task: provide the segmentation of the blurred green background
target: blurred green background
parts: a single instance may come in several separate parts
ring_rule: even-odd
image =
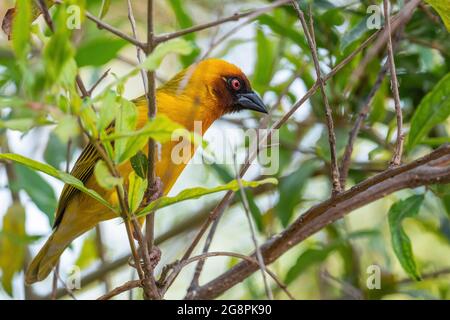
[[[397,192],[355,211],[296,246],[270,266],[297,299],[450,299],[450,190],[446,185]],[[62,170],[66,167],[66,143],[72,141],[72,164],[85,143],[72,116],[66,112],[69,102],[64,74],[70,76],[76,71],[68,65],[67,60],[75,61],[86,84],[90,86],[109,68],[110,74],[97,90],[125,74],[136,64],[136,49],[87,20],[82,22],[81,29],[52,36],[41,17],[33,24],[28,56],[20,58],[3,32],[0,33],[0,137],[2,153],[8,150],[45,162]],[[185,36],[196,48],[187,56],[168,55],[156,73],[159,84],[204,55],[225,59],[241,67],[250,78],[253,87],[273,110],[272,122],[278,119],[315,83],[315,71],[308,46],[296,14],[289,5],[271,11],[243,25],[223,39],[234,28],[243,23],[245,19]],[[282,230],[309,208],[330,197],[329,162],[330,156],[322,98],[318,92],[280,129],[280,169],[276,175],[280,185],[247,190],[259,243]],[[400,86],[400,94],[406,131],[425,126],[427,119],[411,120],[426,96],[441,81],[440,92],[433,92],[443,101],[431,105],[427,118],[441,110],[439,123],[435,123],[406,150],[403,162],[408,162],[449,141],[450,36],[437,12],[425,4],[416,10],[401,36],[395,51],[395,59]],[[23,268],[44,242],[50,231],[61,183],[21,166],[14,166],[14,181],[9,181],[3,164],[0,169],[0,269],[1,278],[0,298],[9,299],[48,297],[51,291],[51,278],[30,288],[23,287]],[[312,1],[316,40],[323,74],[328,72],[375,31],[367,29],[368,7],[376,1],[321,1]],[[388,167],[395,141],[395,109],[387,76],[378,91],[356,142],[347,183],[349,187]],[[381,50],[365,67],[359,79],[349,88],[350,79],[366,54],[366,49],[328,82],[327,91],[335,122],[338,156],[342,157],[349,133],[385,59],[385,51]],[[129,249],[123,226],[119,221],[110,221],[77,240],[62,257],[61,278],[66,278],[73,264],[80,265],[83,276],[126,255]],[[156,34],[166,33],[207,22],[239,12],[269,5],[271,1],[156,0]],[[160,210],[157,215],[157,235],[187,225],[185,229],[160,245],[163,255],[160,267],[180,257],[195,234],[195,222],[191,227],[186,221],[198,221],[222,196],[213,195]],[[247,254],[254,250],[241,202],[237,201],[223,216],[210,251],[232,251]],[[235,175],[233,166],[192,164],[185,171],[170,194],[195,186],[213,186],[225,182]],[[122,284],[133,276],[130,267],[124,264],[106,276],[74,293],[80,299],[97,298],[108,288]],[[264,299],[265,295],[260,272],[225,293],[222,298],[245,299]],[[102,19],[125,32],[131,33],[125,0],[113,0]],[[211,132],[234,128],[257,127],[260,115],[243,113],[229,116],[215,124]],[[388,213],[392,204],[417,201],[417,214],[389,226]],[[220,257],[207,260],[201,283],[214,278],[236,263],[236,259]],[[185,269],[168,293],[166,298],[183,298],[194,271],[192,266]],[[146,1],[133,1],[139,37],[145,39]],[[124,87],[124,97],[131,99],[143,94],[142,79],[138,74],[127,81]],[[411,250],[395,254],[391,239],[404,231],[410,240]],[[381,289],[368,289],[367,280],[372,273],[371,265],[381,270]],[[102,0],[71,1],[85,6],[86,10],[96,15],[101,13]],[[15,1],[5,0],[0,3],[0,17]],[[277,299],[288,298],[274,283],[270,282]],[[404,5],[404,1],[392,1],[394,14]],[[258,177],[260,172],[257,168],[248,172],[247,180]],[[54,106],[54,110],[39,110],[39,102]],[[49,38],[56,42],[51,52],[47,52]],[[400,261],[405,264],[413,262],[415,267],[404,270]],[[33,102],[36,108],[24,107],[24,101]],[[134,298],[141,298],[141,291],[133,290]],[[206,139],[213,142],[215,133],[208,133]],[[237,137],[231,137],[235,144],[245,143]],[[414,280],[417,274],[421,275],[422,281]],[[118,297],[127,300],[128,293]]]

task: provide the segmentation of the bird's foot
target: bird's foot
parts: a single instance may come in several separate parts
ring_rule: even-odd
[[[154,246],[153,246],[151,251],[149,255],[151,268],[154,269],[156,268],[161,259],[161,251],[158,247]]]
[[[161,259],[161,251],[158,247],[154,246],[153,247],[151,251],[148,256],[150,265],[150,267],[152,270],[156,268]],[[128,263],[131,267],[136,268],[135,262],[133,258],[131,257],[130,256]],[[145,264],[144,259],[140,259],[139,263],[143,268]],[[140,246],[138,250],[141,258],[142,256],[142,250]]]
[[[144,207],[161,197],[163,193],[163,185],[161,179],[158,177],[156,177],[152,184],[146,191],[142,202],[142,206]]]

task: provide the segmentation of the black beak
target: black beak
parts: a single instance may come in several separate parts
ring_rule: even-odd
[[[265,113],[267,114],[268,112],[261,98],[255,92],[251,92],[249,93],[241,93],[237,94],[237,104],[240,108],[244,109],[253,110],[258,112]]]

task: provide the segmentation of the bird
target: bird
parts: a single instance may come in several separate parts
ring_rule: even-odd
[[[156,90],[156,99],[157,115],[162,114],[193,133],[195,122],[200,122],[202,134],[218,119],[224,115],[245,110],[251,110],[262,113],[268,113],[267,108],[258,94],[252,88],[248,78],[239,67],[224,60],[211,58],[201,61],[190,66],[180,72]],[[51,272],[58,262],[61,255],[68,246],[77,238],[94,227],[99,223],[106,220],[117,218],[116,214],[86,194],[66,184],[63,188],[58,201],[52,233],[30,264],[26,272],[25,281],[28,285],[44,280]],[[114,190],[103,189],[98,183],[94,174],[94,167],[101,158],[94,144],[90,143],[83,149],[70,174],[82,181],[86,187],[92,189],[113,204],[117,204],[117,195]],[[186,161],[174,163],[171,159],[171,153],[177,142],[169,141],[162,144],[158,156],[155,160],[155,176],[159,177],[161,182],[161,192],[164,196],[169,192],[186,165]],[[141,96],[133,101],[137,110],[137,129],[142,128],[148,121],[148,106],[146,96]],[[133,169],[129,161],[117,167],[120,176],[126,179]],[[194,147],[188,157],[192,157],[195,151]],[[142,152],[148,154],[146,146]]]

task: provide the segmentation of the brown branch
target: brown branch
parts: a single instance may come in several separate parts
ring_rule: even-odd
[[[315,40],[312,15],[310,15],[312,29],[308,31],[308,26],[303,13],[298,4],[295,0],[292,0],[291,2],[300,20],[312,54],[317,78],[325,107],[326,122],[327,126],[331,158],[330,160],[331,164],[331,178],[333,187],[332,194],[335,195],[341,191],[336,151],[336,138],[334,130],[334,125],[332,116],[332,112],[326,92],[324,79],[322,78]]]
[[[285,230],[271,239],[260,247],[266,264],[270,264],[291,248],[315,233],[354,210],[364,206],[401,189],[413,188],[425,185],[450,183],[450,146],[446,145],[425,156],[408,164],[389,169],[364,181],[350,189],[309,209]],[[231,269],[198,289],[195,299],[211,299],[217,297],[230,288],[242,281],[259,268],[245,261],[235,266]]]
[[[366,98],[364,103],[359,112],[358,117],[351,131],[350,131],[348,140],[341,163],[340,173],[341,185],[344,191],[351,162],[351,158],[353,151],[354,144],[356,140],[362,125],[368,114],[370,110],[373,100],[383,81],[386,75],[388,67],[387,63],[385,63],[378,74],[377,78],[371,90]]]
[[[211,257],[225,256],[238,258],[246,261],[254,265],[259,265],[258,261],[254,258],[242,254],[231,252],[207,252],[201,254],[197,256],[192,257],[183,261],[178,261],[171,264],[172,269],[173,267],[178,272],[174,272],[168,276],[168,282],[173,282],[173,279],[169,279],[175,275],[177,275],[183,268],[189,264],[197,261],[201,261]],[[286,285],[280,280],[278,278],[273,272],[268,269],[264,269],[267,273],[287,295],[290,299],[295,300],[295,299],[292,295],[287,289]]]
[[[203,224],[192,242],[186,251],[182,258],[182,261],[188,259],[196,247],[211,224],[217,220],[231,203],[234,197],[234,191],[228,191],[222,199],[211,212],[207,219]],[[283,124],[287,122],[292,115],[321,87],[317,81],[301,99],[294,104],[290,110],[283,115],[279,120],[275,122],[271,128],[271,130],[279,129]],[[360,52],[371,43],[371,41],[377,37],[381,33],[377,31],[370,36],[356,49],[331,70],[328,74],[323,77],[324,81],[327,81],[346,65]],[[256,152],[247,157],[247,159],[240,172],[241,178],[245,174],[249,167],[251,162],[256,158]],[[270,114],[260,122],[260,128],[266,127],[270,118]],[[262,146],[269,137],[271,133],[270,132],[260,140],[260,146]],[[166,290],[173,283],[169,282],[166,285]]]
[[[98,300],[108,300],[122,293],[142,286],[141,280],[131,280],[107,293],[100,297],[96,299]]]
[[[101,263],[101,265],[104,265],[108,263],[108,261],[105,252],[104,242],[102,229],[102,225],[98,224],[95,228],[95,235],[96,237],[95,241],[97,253]],[[102,280],[104,284],[105,292],[106,292],[110,291],[111,285],[108,275],[104,275],[101,280]]]
[[[100,29],[104,29],[125,40],[137,47],[141,48],[141,49],[145,50],[146,46],[145,44],[130,36],[125,33],[106,23],[94,15],[87,11],[86,10],[85,14],[87,18],[97,24],[97,25]]]
[[[445,268],[440,270],[428,273],[421,275],[421,279],[422,281],[425,280],[434,279],[443,276],[449,276],[450,274],[450,268]],[[406,278],[398,281],[397,284],[402,285],[410,284],[411,283],[415,283],[416,281],[410,278]]]
[[[265,7],[260,8],[240,13],[236,13],[228,17],[223,18],[207,23],[191,27],[171,33],[160,35],[155,37],[155,43],[157,44],[176,38],[184,36],[188,34],[200,31],[221,25],[225,23],[233,21],[237,21],[243,18],[250,17],[248,16],[256,17],[283,5],[287,4],[291,0],[279,0],[274,3]]]
[[[236,177],[238,184],[243,206],[246,217],[248,222],[252,240],[255,247],[255,254],[258,265],[261,271],[263,281],[265,289],[266,295],[269,300],[273,300],[273,294],[271,290],[267,281],[266,275],[267,269],[265,264],[256,238],[256,234],[251,216],[250,209],[247,197],[241,180],[238,173]],[[236,165],[236,172],[237,170],[237,163]]]
[[[49,13],[46,1],[42,0],[36,0],[36,2],[42,14],[44,19],[48,26],[51,31],[54,32],[54,27],[52,19]]]
[[[106,70],[92,86],[88,91],[87,89],[87,96],[92,96],[93,92],[98,86],[108,75],[111,69],[110,68]]]
[[[285,0],[280,0],[276,2],[271,6],[269,6],[260,10],[256,10],[247,16],[247,19],[241,23],[238,24],[232,28],[222,36],[218,39],[210,43],[208,48],[199,60],[203,60],[207,58],[216,47],[227,39],[232,36],[244,26],[251,23],[256,18],[269,11],[273,8],[287,4],[291,0],[283,1]]]
[[[396,148],[393,156],[391,161],[391,165],[396,166],[400,164],[402,159],[404,137],[403,130],[403,117],[400,102],[399,89],[394,58],[394,52],[392,42],[392,36],[390,20],[389,7],[389,3],[387,0],[383,0],[384,15],[385,17],[387,33],[387,37],[388,59],[391,76],[391,89],[393,93],[395,104],[396,115],[397,121],[397,135]]]
[[[348,82],[348,84],[344,90],[344,97],[348,97],[349,94],[353,87],[357,82],[366,70],[367,66],[372,60],[385,46],[388,40],[388,34],[386,28],[378,30],[382,33],[374,44],[367,52],[363,59],[359,63],[358,68],[354,70]],[[416,8],[421,2],[421,0],[410,0],[401,10],[397,15],[390,19],[391,25],[391,32],[395,33],[398,28],[406,24],[410,19]]]

